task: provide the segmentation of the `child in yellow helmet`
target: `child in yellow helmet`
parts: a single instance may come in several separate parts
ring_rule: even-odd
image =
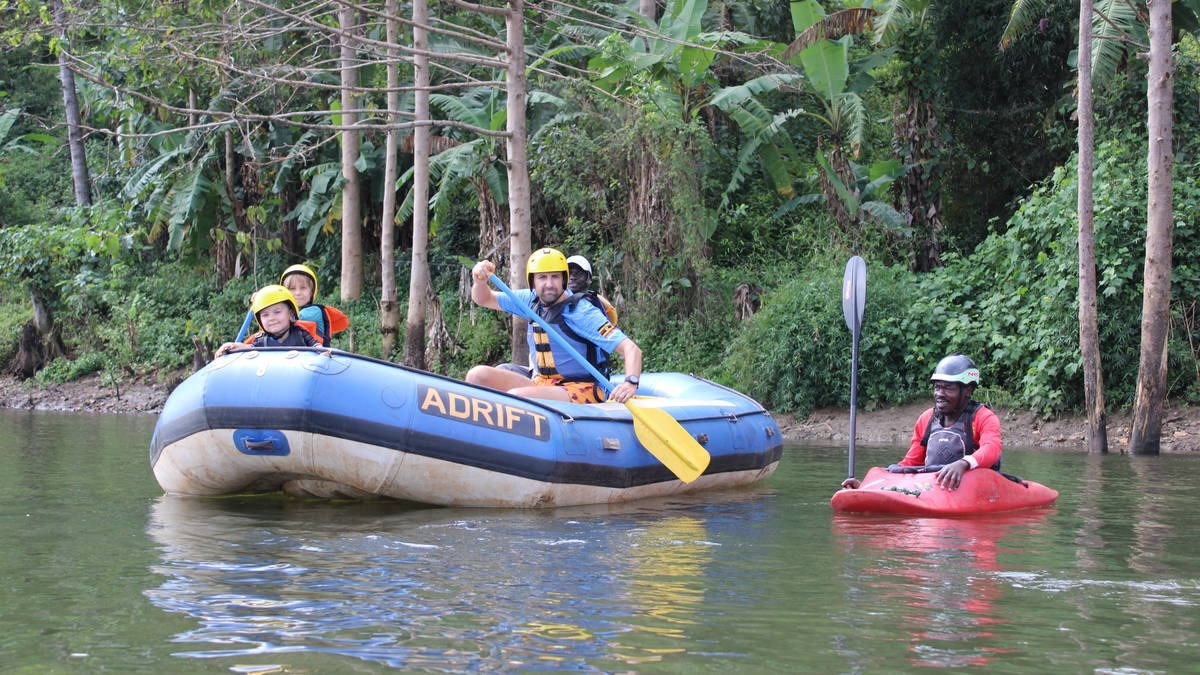
[[[316,335],[323,345],[329,346],[333,335],[349,327],[349,318],[338,309],[315,302],[318,290],[318,282],[316,274],[311,268],[302,264],[296,264],[286,268],[280,278],[280,284],[286,287],[292,293],[299,308],[299,319],[313,323],[316,327]]]
[[[251,310],[260,328],[258,332],[246,338],[244,342],[226,342],[219,347],[215,355],[219,357],[229,352],[252,347],[285,346],[307,347],[322,346],[315,334],[315,326],[310,322],[298,320],[299,312],[295,298],[288,289],[280,285],[270,285],[262,288],[254,294],[251,305]]]

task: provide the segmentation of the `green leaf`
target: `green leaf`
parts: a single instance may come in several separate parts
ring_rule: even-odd
[[[849,37],[837,41],[823,40],[818,41],[801,52],[799,57],[806,73],[814,88],[827,101],[832,101],[836,96],[844,91],[849,74],[849,62],[848,57]]]
[[[790,2],[790,9],[794,31],[798,35],[812,26],[825,17],[826,13],[819,3],[815,0],[800,0]]]

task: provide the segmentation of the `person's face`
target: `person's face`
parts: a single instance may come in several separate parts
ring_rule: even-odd
[[[269,306],[260,311],[258,317],[260,324],[264,330],[273,335],[279,335],[289,329],[292,318],[292,311],[290,305],[285,302],[281,302]]]
[[[307,305],[312,301],[313,287],[311,279],[303,274],[299,273],[294,273],[284,278],[284,285],[293,295],[299,307],[303,307]]]
[[[934,405],[936,412],[940,414],[952,414],[958,411],[964,402],[964,385],[956,382],[933,381]]]
[[[590,284],[591,275],[580,266],[571,264],[569,267],[569,273],[568,288],[574,293],[578,293],[587,289]]]
[[[560,297],[564,291],[563,282],[563,276],[561,272],[538,272],[533,275],[533,289],[538,298],[543,305],[550,305],[555,303]]]

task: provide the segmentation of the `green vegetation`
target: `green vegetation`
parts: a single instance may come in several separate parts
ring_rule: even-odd
[[[1001,55],[995,48],[1012,3],[889,2],[891,29],[877,37],[862,23],[795,55],[784,48],[811,23],[850,5],[805,1],[784,18],[775,3],[743,2],[721,18],[705,3],[673,2],[657,26],[677,42],[574,24],[529,25],[529,51],[547,58],[530,77],[529,156],[534,195],[533,240],[591,258],[601,290],[618,303],[623,325],[645,350],[648,369],[694,371],[745,391],[775,409],[801,413],[848,400],[850,337],[840,313],[839,288],[846,258],[862,254],[870,265],[860,401],[872,409],[924,396],[929,370],[948,351],[969,353],[983,367],[985,399],[1048,413],[1078,408],[1083,397],[1076,308],[1076,235],[1071,73],[1066,64],[1074,36],[1070,8],[1050,8],[1045,30],[1023,34]],[[18,40],[0,61],[0,366],[14,360],[25,323],[49,317],[63,348],[36,376],[47,383],[98,372],[113,387],[130,378],[175,378],[240,327],[250,293],[296,261],[312,263],[321,278],[320,299],[349,313],[354,328],[335,345],[385,359],[379,327],[379,227],[384,141],[382,133],[366,133],[358,163],[367,194],[363,296],[339,302],[341,168],[332,132],[270,123],[241,126],[205,118],[190,129],[166,106],[127,99],[85,81],[78,85],[92,124],[134,135],[92,135],[87,146],[95,204],[74,207],[55,73],[51,44]],[[427,334],[427,367],[457,377],[473,364],[508,360],[504,318],[470,305],[457,255],[472,257],[503,243],[506,191],[502,140],[458,127],[441,129],[433,169],[430,263],[435,302]],[[1097,94],[1096,223],[1103,360],[1110,406],[1131,403],[1137,370],[1146,202],[1144,65],[1134,59]],[[1173,319],[1169,395],[1199,402],[1200,194],[1200,120],[1195,39],[1183,34],[1178,52]],[[180,107],[190,94],[216,111],[238,104],[268,116],[276,104],[326,112],[319,123],[336,123],[325,90],[299,88],[241,100],[243,82],[221,83],[209,72],[172,80],[158,44],[96,29],[87,44],[126,87],[154,87]],[[438,116],[492,132],[505,128],[503,90],[481,87],[434,95]],[[237,55],[248,64],[296,57],[282,39]],[[403,303],[410,271],[408,224],[402,224],[396,271]],[[401,179],[401,221],[411,216],[411,172]],[[734,304],[749,296],[759,309],[751,319],[738,319]],[[902,111],[921,108],[938,113],[904,128]],[[377,87],[383,71],[364,67],[363,81]],[[183,21],[164,5],[155,21]],[[913,272],[929,259],[941,260],[930,272]],[[479,80],[499,78],[481,67]]]

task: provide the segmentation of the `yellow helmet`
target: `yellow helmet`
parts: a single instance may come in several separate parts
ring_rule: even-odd
[[[533,274],[547,272],[559,272],[563,275],[564,285],[568,277],[568,266],[565,255],[556,249],[546,247],[535,252],[528,259],[526,271],[528,284],[533,286]]]
[[[256,319],[262,310],[272,305],[282,302],[286,302],[290,305],[294,317],[298,317],[299,309],[292,293],[284,286],[278,284],[265,286],[254,294],[251,305],[251,310]]]
[[[315,301],[318,289],[318,281],[315,272],[308,266],[301,264],[294,264],[287,268],[281,275],[279,283],[284,284],[287,277],[296,273],[303,274],[311,279],[313,286],[312,300]]]

